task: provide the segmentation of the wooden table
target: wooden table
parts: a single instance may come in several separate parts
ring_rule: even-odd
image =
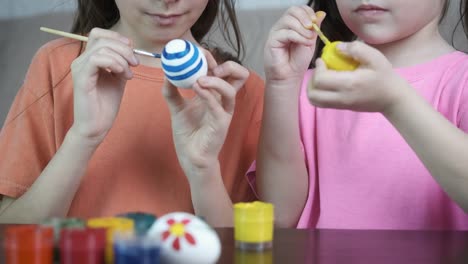
[[[300,264],[304,263],[319,264],[336,264],[340,263],[353,264],[376,264],[380,263],[403,264],[435,264],[468,263],[468,232],[430,231],[372,231],[350,230],[308,230],[286,229],[276,229],[274,235],[274,246],[272,250],[261,253],[255,253],[236,250],[233,238],[233,229],[225,228],[216,229],[221,239],[223,248],[219,263],[252,264],[266,264],[270,263],[281,264]],[[3,233],[6,225],[0,225],[0,237],[4,238]],[[5,263],[3,253],[0,249],[0,263]]]
[[[468,232],[420,231],[371,231],[349,230],[309,230],[281,229],[275,230],[273,251],[257,255],[257,262],[244,262],[246,253],[236,250],[234,246],[232,229],[218,229],[222,241],[223,247],[222,255],[219,263],[229,263],[242,264],[251,263],[300,264],[304,263],[319,264],[336,264],[340,263],[353,264],[375,264],[379,263],[400,264],[431,264],[468,263]],[[247,256],[252,260],[256,257]]]

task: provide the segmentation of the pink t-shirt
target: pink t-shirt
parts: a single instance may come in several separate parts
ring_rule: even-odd
[[[306,92],[306,85],[313,72],[308,70],[303,81],[299,104],[301,137],[304,148],[309,174],[309,190],[307,202],[298,223],[298,228],[380,229],[468,229],[468,215],[448,197],[395,128],[379,113],[365,113],[342,110],[316,108],[309,103]],[[421,65],[395,70],[402,76],[435,108],[451,122],[464,131],[468,131],[468,55],[461,52],[453,52]]]

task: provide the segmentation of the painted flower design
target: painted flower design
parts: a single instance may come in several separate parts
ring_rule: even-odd
[[[181,247],[180,240],[184,239],[191,245],[196,245],[196,243],[195,238],[186,230],[186,226],[192,221],[189,219],[184,219],[180,221],[176,221],[176,220],[172,218],[167,220],[167,223],[169,226],[168,230],[164,231],[162,234],[162,240],[165,241],[169,238],[175,237],[175,238],[172,243],[172,248],[176,251],[180,251]]]

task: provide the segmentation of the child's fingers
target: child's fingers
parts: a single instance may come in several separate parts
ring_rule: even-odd
[[[312,80],[313,84],[314,82],[314,87],[320,88],[321,80],[326,79],[327,79],[328,68],[327,67],[324,61],[320,58],[319,57],[316,61],[315,65],[314,74]]]
[[[313,23],[314,23],[319,26],[321,25],[321,24],[324,20],[326,16],[326,13],[323,11],[317,11],[314,15],[316,16],[311,18]]]
[[[298,20],[302,27],[307,29],[311,27],[312,21],[312,20],[317,18],[316,17],[314,10],[310,7],[306,5],[302,5],[304,6],[294,6],[287,10],[288,14]]]
[[[128,61],[129,65],[136,66],[139,62],[132,50],[128,45],[126,45],[119,41],[114,39],[104,38],[100,38],[95,41],[95,42],[93,46],[88,48],[86,52],[88,55],[93,53],[103,48],[107,48],[111,49]]]
[[[125,69],[124,71],[123,65],[122,67],[117,60],[110,56],[105,55],[101,54],[93,54],[95,55],[88,57],[88,62],[83,69],[85,73],[89,76],[90,76],[99,72],[99,70],[104,70],[109,71],[113,73],[118,74],[124,73]]]
[[[320,58],[317,59],[315,65],[316,63],[315,73],[320,73],[318,74],[325,72],[327,69],[327,67],[324,61]]]
[[[325,108],[329,108],[346,109],[345,105],[348,104],[343,100],[343,96],[340,93],[332,91],[327,91],[315,89],[308,89],[307,91],[307,95],[310,103],[315,106],[318,107]]]
[[[303,23],[305,26],[310,25],[310,22],[314,22],[316,21],[318,17],[317,18],[317,13],[315,12],[313,8],[307,5],[302,5],[298,7],[302,8],[304,10],[308,17],[308,20],[304,20]]]
[[[250,74],[250,73],[246,68],[235,62],[231,61],[228,61],[219,65],[213,69],[213,73],[216,77],[227,80],[237,91],[244,85]]]
[[[218,65],[216,61],[212,54],[208,50],[201,47],[200,48],[201,50],[205,56],[205,57],[207,61],[207,65],[209,70],[212,71],[215,67],[219,66]]]
[[[277,48],[282,47],[291,43],[292,43],[305,46],[311,46],[315,45],[315,40],[313,39],[307,38],[299,34],[295,31],[288,29],[283,29],[278,31],[278,33],[274,38],[272,44],[272,48]]]
[[[319,90],[338,91],[343,89],[347,87],[351,82],[352,78],[351,74],[354,74],[351,72],[340,72],[327,69],[326,65],[322,59],[317,59],[316,66],[312,80],[313,86],[315,90]]]
[[[177,88],[166,79],[165,78],[162,90],[163,95],[166,100],[170,110],[173,114],[177,113],[184,108],[185,101],[183,97],[181,95]]]
[[[354,59],[362,64],[370,66],[373,68],[376,66],[380,65],[382,61],[386,61],[385,57],[376,49],[369,46],[362,42],[358,41],[355,41],[350,43],[344,42],[337,45],[337,47],[340,51],[346,55],[350,56]]]
[[[105,29],[99,28],[93,28],[90,32],[88,36],[88,45],[92,45],[95,41],[101,38],[105,38],[117,40],[126,45],[131,45],[131,40],[125,37],[117,32]]]
[[[318,11],[316,12],[310,7],[306,5],[302,5],[304,6],[300,6],[308,15],[309,19],[307,20],[301,20],[302,24],[308,29],[310,30],[314,28],[312,28],[312,23],[316,24],[316,25],[320,26],[324,19],[326,15],[326,13],[322,11]]]
[[[131,40],[114,31],[98,28],[94,28],[89,32],[88,42],[86,46],[86,52],[91,55],[95,50],[104,47],[110,48],[114,50],[128,61],[130,65],[134,66],[138,65],[138,60],[133,52],[133,50],[131,47]]]
[[[231,114],[234,112],[236,93],[237,95],[237,89],[231,85],[226,81],[216,77],[206,76],[198,79],[197,84],[201,87],[205,89],[209,89],[214,91],[221,96],[221,100],[222,106],[226,112]]]
[[[96,53],[111,57],[123,68],[123,72],[122,72],[125,78],[128,79],[132,78],[133,75],[131,70],[130,70],[128,62],[121,56],[120,55],[115,53],[112,49],[108,48],[102,48]]]
[[[224,117],[225,111],[218,99],[216,98],[215,94],[210,91],[209,88],[203,88],[197,83],[193,84],[193,89],[199,98],[204,101],[206,105],[213,115],[217,120],[221,119]]]
[[[314,38],[315,34],[307,28],[311,28],[311,19],[308,13],[301,7],[295,7],[288,9],[287,14],[279,21],[276,29],[279,30],[286,29],[290,29],[296,32],[306,38]]]

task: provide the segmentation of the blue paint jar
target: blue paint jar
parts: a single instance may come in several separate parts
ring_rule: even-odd
[[[154,238],[133,236],[131,237],[116,237],[114,241],[114,264],[160,264],[160,245]]]

